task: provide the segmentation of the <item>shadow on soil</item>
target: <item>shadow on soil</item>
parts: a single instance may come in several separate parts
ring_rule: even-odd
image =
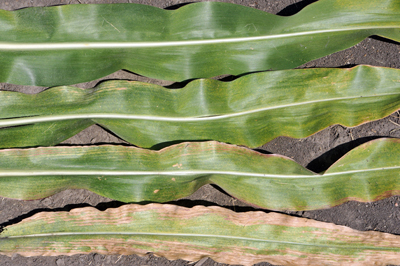
[[[382,37],[380,36],[374,35],[370,37],[370,38],[380,41],[393,44],[400,45],[400,43],[393,40]]]
[[[179,8],[192,3],[197,3],[194,1],[190,2],[189,2],[177,4],[169,6],[163,9],[168,10],[174,10],[179,9]]]
[[[314,3],[315,2],[319,0],[303,0],[303,1],[296,3],[293,4],[288,6],[279,12],[278,11],[277,15],[284,16],[290,16],[295,14],[302,10],[302,9],[310,4]]]

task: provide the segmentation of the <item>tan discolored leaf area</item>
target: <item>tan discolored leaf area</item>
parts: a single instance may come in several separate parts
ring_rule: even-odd
[[[195,261],[208,256],[219,262],[226,263],[235,263],[239,261],[246,266],[259,262],[266,261],[280,265],[384,265],[388,263],[394,263],[400,259],[400,237],[384,233],[358,231],[342,226],[274,213],[254,212],[237,213],[220,207],[207,207],[199,206],[188,208],[171,205],[150,204],[145,206],[137,205],[125,205],[118,208],[101,211],[91,207],[71,210],[70,212],[46,212],[37,214],[17,224],[6,227],[0,235],[0,253],[8,255],[16,253],[26,256],[47,255],[45,256],[68,255],[95,252],[103,254],[136,254],[143,255],[149,252],[171,259],[183,259]]]

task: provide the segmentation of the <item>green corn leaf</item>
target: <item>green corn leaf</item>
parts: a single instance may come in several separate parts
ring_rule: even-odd
[[[139,202],[144,201],[165,202],[188,196],[205,184],[216,184],[231,195],[247,203],[264,208],[280,210],[310,210],[337,205],[350,200],[371,201],[398,194],[400,190],[399,174],[400,170],[399,160],[400,140],[394,139],[383,139],[373,141],[357,148],[346,155],[321,175],[311,172],[289,158],[278,155],[264,155],[246,148],[215,142],[183,143],[158,151],[153,151],[132,147],[116,146],[58,147],[27,149],[10,149],[0,151],[0,196],[27,200],[43,198],[68,188],[83,188],[113,199],[126,202]]]
[[[279,136],[287,136],[299,138],[305,137],[334,124],[339,123],[346,126],[353,126],[389,115],[400,108],[400,70],[365,66],[361,66],[350,69],[314,69],[288,70],[251,74],[227,83],[214,80],[194,80],[182,89],[171,90],[155,85],[137,82],[119,81],[111,81],[102,83],[93,89],[87,90],[71,87],[57,87],[34,95],[30,95],[14,92],[0,92],[0,127],[14,127],[0,129],[0,148],[46,145],[54,144],[56,139],[61,141],[70,137],[83,128],[96,123],[109,130],[130,143],[147,148],[164,142],[196,140],[213,140],[252,147],[257,147]],[[43,128],[53,127],[61,130],[42,130],[41,134],[29,134],[32,123],[38,128],[43,123]],[[21,142],[17,126],[22,126],[29,138]],[[79,120],[84,120],[78,127]],[[62,130],[63,135],[57,135]]]
[[[94,252],[102,254],[134,254],[145,255],[148,251],[172,259],[198,260],[208,256],[219,262],[248,265],[265,261],[280,265],[382,265],[399,263],[400,255],[400,237],[386,233],[357,231],[347,227],[274,213],[255,212],[237,213],[223,208],[197,206],[191,209],[170,205],[150,204],[145,206],[135,205],[127,205],[114,209],[109,209],[103,212],[90,207],[64,212],[39,213],[17,224],[6,227],[0,235],[0,254],[10,255],[17,253],[26,256],[49,255],[69,255]]]
[[[400,0],[374,1],[344,0],[321,0],[290,17],[281,17],[250,8],[226,3],[206,2],[190,4],[173,11],[137,4],[87,5],[69,5],[65,6],[28,8],[15,11],[0,11],[0,82],[30,85],[48,86],[73,84],[97,79],[120,69],[126,69],[149,77],[175,81],[226,74],[234,74],[271,69],[275,70],[293,68],[314,59],[351,47],[371,35],[378,35],[400,42]]]
[[[75,120],[52,122],[47,122],[32,124],[16,127],[4,128],[0,129],[0,148],[21,147],[51,146],[56,145],[90,126],[94,124],[91,120],[85,119],[78,119],[80,120]]]

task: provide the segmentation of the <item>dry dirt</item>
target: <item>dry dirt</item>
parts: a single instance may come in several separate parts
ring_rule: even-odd
[[[400,137],[400,113],[394,113],[386,118],[356,127],[348,128],[338,125],[334,125],[307,138],[298,140],[285,137],[280,137],[259,148],[269,152],[282,154],[291,157],[296,161],[314,171],[319,172],[325,169],[346,152],[355,147],[369,140],[380,137]],[[288,212],[289,214],[347,226],[360,230],[374,230],[396,234],[400,234],[400,197],[394,196],[387,199],[372,203],[349,202],[333,208],[313,211],[295,212]],[[123,204],[97,195],[84,190],[67,190],[48,198],[32,201],[23,201],[0,198],[0,225],[4,226],[15,223],[40,211],[65,211],[84,206],[94,206],[102,210],[119,206]],[[301,67],[345,67],[362,64],[400,68],[400,45],[385,39],[377,37],[371,37],[351,48],[311,62]],[[0,266],[11,265],[55,265],[59,266],[72,265],[189,265],[189,262],[180,260],[170,261],[150,254],[144,257],[133,256],[106,256],[92,253],[88,255],[63,256],[55,257],[31,257],[27,258],[16,255],[12,257],[0,256]],[[32,6],[44,6],[64,4],[105,3],[138,3],[173,9],[188,1],[171,0],[167,1],[137,0],[73,0],[69,1],[55,0],[20,0],[8,1],[0,0],[0,9],[12,10]],[[191,206],[198,204],[209,205],[218,205],[237,209],[247,205],[229,196],[216,187],[206,185],[187,199],[177,201],[176,204]],[[294,14],[307,5],[316,1],[310,0],[301,1],[295,0],[226,0],[222,2],[229,2],[257,8],[271,13],[288,16]],[[118,143],[122,141],[97,126],[92,126],[65,142],[77,144]],[[124,71],[119,71],[102,79],[123,79],[136,80],[155,83],[161,85],[170,85],[170,82],[146,78]],[[2,83],[0,90],[12,90],[30,93],[35,93],[45,89],[40,87],[16,86]],[[204,266],[221,265],[209,259],[205,259],[191,265]],[[76,85],[85,88],[93,87],[99,80]],[[271,265],[265,262],[256,265]]]

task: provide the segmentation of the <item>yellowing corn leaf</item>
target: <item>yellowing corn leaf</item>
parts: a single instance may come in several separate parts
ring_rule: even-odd
[[[83,188],[113,199],[126,202],[139,202],[144,201],[165,202],[188,196],[205,184],[216,184],[231,195],[250,204],[264,208],[282,210],[309,210],[337,205],[350,200],[371,201],[399,194],[400,188],[400,139],[382,139],[370,142],[352,150],[321,175],[311,172],[287,157],[276,155],[265,155],[245,148],[214,142],[184,143],[156,151],[120,146],[62,147],[4,150],[0,150],[0,196],[21,199],[34,199],[43,198],[68,188]]]

